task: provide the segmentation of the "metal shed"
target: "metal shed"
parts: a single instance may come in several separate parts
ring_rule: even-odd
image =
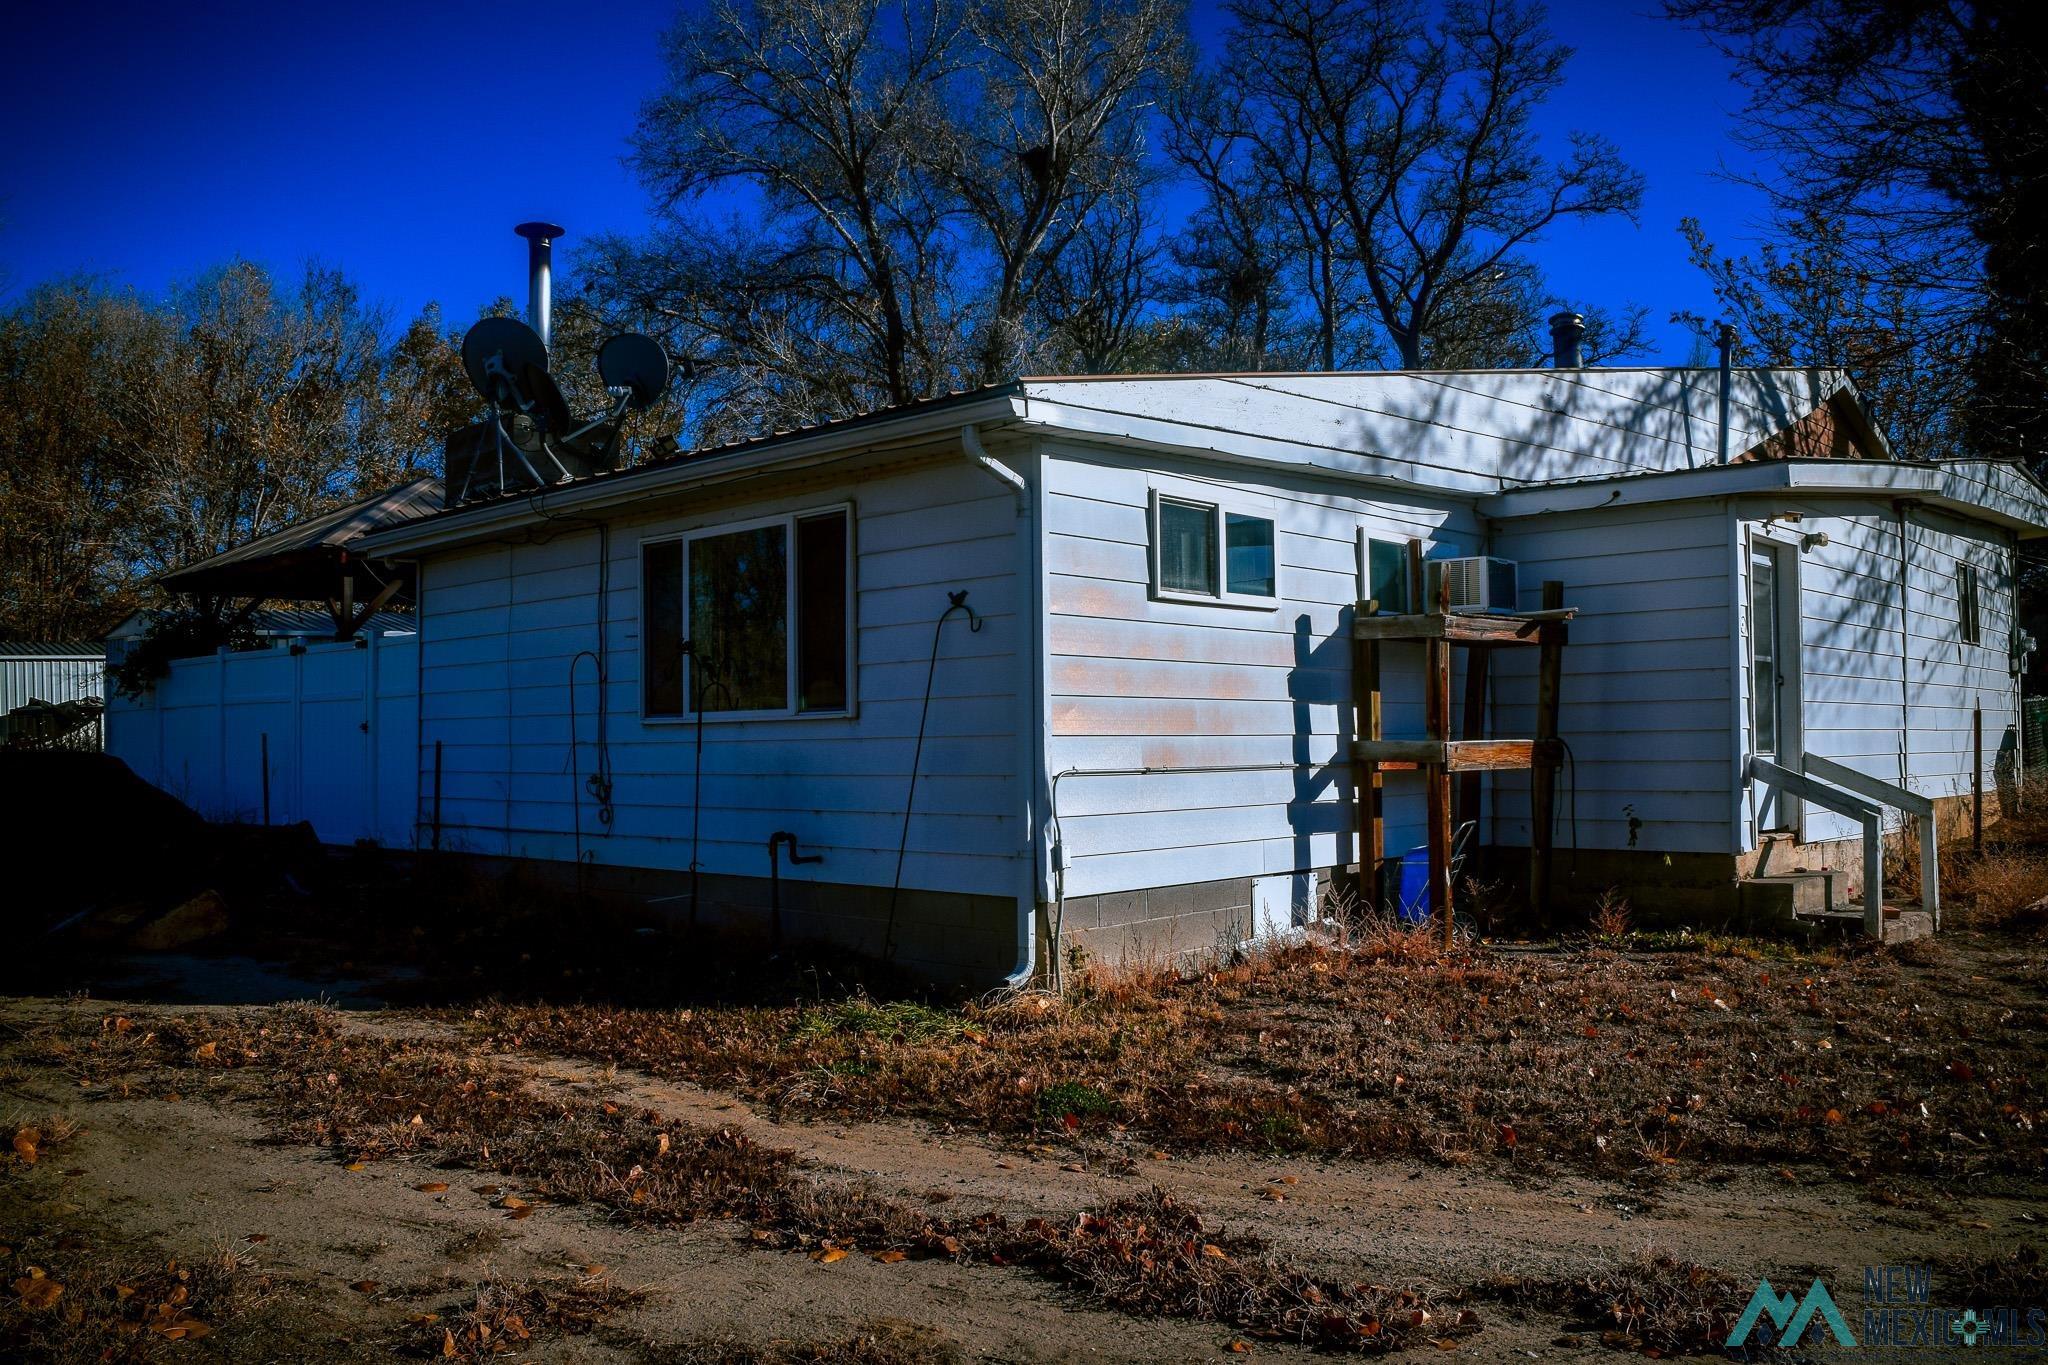
[[[104,646],[96,641],[58,642],[0,642],[0,715],[35,700],[57,702],[104,697]]]

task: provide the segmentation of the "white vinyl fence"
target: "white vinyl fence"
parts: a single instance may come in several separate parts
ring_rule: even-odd
[[[234,652],[178,661],[143,699],[109,697],[106,749],[143,777],[214,820],[278,824],[308,821],[325,844],[348,844],[368,840],[387,847],[414,847],[419,785],[417,636],[363,636],[358,642]]]

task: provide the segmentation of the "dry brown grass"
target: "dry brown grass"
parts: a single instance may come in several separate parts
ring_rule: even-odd
[[[740,1094],[777,1111],[861,1118],[908,1114],[1010,1135],[1045,1134],[1192,1149],[1234,1148],[1580,1167],[1614,1175],[1666,1175],[1720,1163],[1817,1164],[1858,1177],[2030,1174],[2040,1169],[2048,1110],[2048,984],[2038,970],[1985,969],[2005,948],[1948,941],[1910,955],[1853,949],[1842,955],[1806,953],[1778,944],[1687,938],[1679,951],[1472,951],[1446,955],[1391,930],[1351,952],[1301,948],[1185,981],[1125,980],[1064,1002],[1041,996],[941,1012],[928,1027],[816,1026],[817,1007],[653,1011],[574,1006],[486,1008],[472,1023],[486,1049],[575,1055]]]
[[[557,1280],[520,1282],[492,1279],[477,1287],[470,1301],[447,1312],[415,1314],[400,1348],[406,1353],[429,1358],[476,1362],[492,1361],[508,1355],[542,1352],[551,1338],[589,1334],[613,1315],[644,1302],[646,1294],[607,1283],[599,1273],[571,1281]]]
[[[863,1253],[889,1262],[926,1257],[1030,1269],[1119,1311],[1216,1321],[1253,1336],[1313,1341],[1326,1347],[1373,1352],[1398,1347],[1423,1328],[1428,1309],[1415,1294],[1317,1280],[1251,1239],[1204,1233],[1198,1212],[1161,1196],[1090,1210],[1073,1227],[1034,1218],[1019,1227],[992,1213],[946,1219],[852,1181],[824,1176],[740,1133],[675,1122],[654,1111],[544,1092],[504,1065],[434,1039],[351,1034],[327,1011],[294,1009],[135,1018],[124,1028],[86,1018],[30,1044],[88,1080],[88,1094],[169,1093],[214,1081],[265,1099],[280,1137],[326,1148],[349,1164],[401,1158],[510,1176],[509,1184],[478,1187],[516,1220],[554,1203],[593,1206],[628,1224],[672,1224],[722,1218],[743,1224],[753,1245],[801,1251],[827,1261]],[[523,1290],[488,1285],[473,1307],[425,1335],[478,1358],[544,1323]],[[806,1033],[831,1038],[856,1019],[896,1048],[906,1036],[951,1038],[953,1029],[928,1030],[913,1016],[853,1001],[830,1012],[834,1027],[800,1024]],[[618,1307],[616,1292],[587,1286],[548,1302]]]
[[[1475,1289],[1474,1293],[1516,1306],[1563,1314],[1584,1330],[1596,1332],[1606,1346],[1658,1356],[1681,1354],[1721,1354],[1745,1297],[1735,1278],[1723,1272],[1657,1252],[1616,1260],[1587,1275],[1563,1279],[1503,1278]]]
[[[232,1251],[218,1251],[188,1260],[172,1259],[140,1265],[111,1265],[76,1239],[37,1233],[0,1256],[6,1283],[0,1294],[0,1358],[29,1365],[80,1365],[84,1362],[155,1362],[192,1350],[189,1345],[250,1314],[272,1292],[268,1279],[250,1273],[243,1258]]]
[[[1466,1309],[1434,1312],[1414,1293],[1368,1284],[1346,1284],[1304,1273],[1274,1258],[1262,1240],[1209,1229],[1196,1211],[1156,1188],[1143,1197],[1118,1201],[1057,1225],[1041,1218],[1028,1221],[1006,1255],[1085,1286],[1096,1300],[1128,1312],[1230,1323],[1255,1336],[1300,1342],[1329,1350],[1372,1352],[1394,1349],[1426,1337],[1445,1345],[1478,1329],[1477,1315]]]
[[[1981,928],[2036,927],[2048,923],[2048,849],[2027,845],[1988,845],[1983,856],[1956,849],[1944,858],[1942,894],[1947,912],[1944,919]]]
[[[772,1342],[765,1345],[733,1341],[700,1342],[674,1351],[648,1352],[641,1356],[646,1365],[958,1365],[967,1359],[958,1346],[941,1332],[925,1325],[889,1320],[880,1320],[867,1324],[855,1336],[835,1342]]]

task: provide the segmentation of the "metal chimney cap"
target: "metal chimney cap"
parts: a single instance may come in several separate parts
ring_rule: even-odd
[[[1561,311],[1550,318],[1550,328],[1553,341],[1553,364],[1560,369],[1574,369],[1583,367],[1582,345],[1586,329],[1584,315],[1571,311]]]
[[[566,229],[560,225],[541,221],[533,221],[517,225],[514,230],[516,234],[533,241],[551,241],[565,235]]]

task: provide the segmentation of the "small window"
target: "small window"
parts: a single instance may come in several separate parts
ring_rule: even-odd
[[[1155,596],[1166,599],[1267,607],[1277,604],[1278,541],[1273,517],[1214,503],[1154,493],[1153,502],[1153,534],[1155,565]]]
[[[1406,614],[1410,612],[1408,551],[1405,543],[1369,538],[1366,543],[1366,597],[1378,603],[1378,611],[1383,614]]]
[[[643,545],[643,715],[653,718],[730,714],[762,716],[846,712],[851,706],[851,652],[850,513],[844,508],[713,529]]]
[[[1981,628],[1977,570],[1974,566],[1959,563],[1957,569],[1957,586],[1960,629],[1962,642],[1967,645],[1978,645],[1981,641]]]

